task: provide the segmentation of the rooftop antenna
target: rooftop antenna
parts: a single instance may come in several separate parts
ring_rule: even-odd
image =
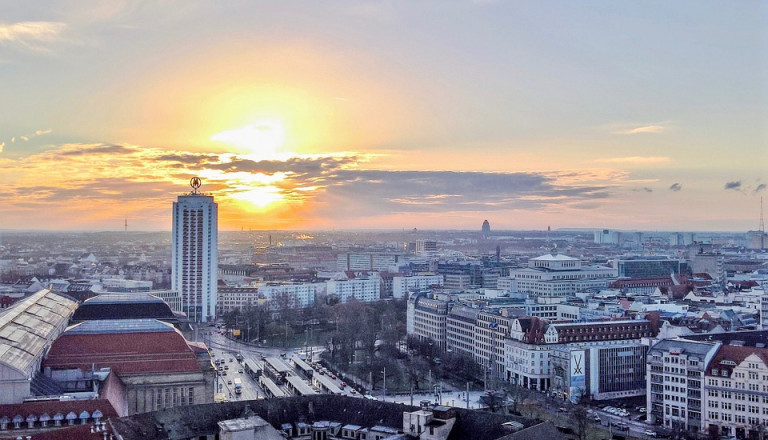
[[[760,201],[761,199],[760,221],[759,225],[760,239],[760,248],[763,249],[765,248],[765,227],[763,213],[763,198],[762,195]]]

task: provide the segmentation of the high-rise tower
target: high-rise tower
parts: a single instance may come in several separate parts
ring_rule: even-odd
[[[172,289],[180,293],[183,303],[183,310],[192,322],[208,322],[215,319],[217,298],[217,241],[217,206],[212,196],[198,192],[202,182],[197,176],[189,180],[193,192],[179,197],[173,204],[172,246]]]

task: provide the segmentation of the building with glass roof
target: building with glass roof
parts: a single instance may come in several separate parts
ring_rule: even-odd
[[[42,360],[54,341],[65,329],[78,304],[72,299],[44,289],[19,301],[12,306],[0,312],[0,404],[19,403],[32,394],[31,389],[32,380],[39,370]]]

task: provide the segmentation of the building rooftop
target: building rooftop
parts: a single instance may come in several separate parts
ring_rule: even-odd
[[[168,304],[159,297],[145,293],[120,293],[118,294],[102,294],[88,299],[81,304],[72,317],[72,322],[115,319],[158,319],[176,324],[178,320]]]
[[[12,306],[0,312],[0,363],[4,364],[25,374],[30,374],[39,357],[57,334],[66,324],[77,307],[77,302],[73,300],[47,290],[42,290],[19,301]]]
[[[217,422],[254,414],[264,419],[276,428],[285,423],[293,423],[299,426],[301,422],[331,421],[344,424],[371,427],[368,431],[385,432],[395,432],[402,428],[404,411],[417,411],[418,407],[358,398],[325,394],[325,395],[293,397],[250,401],[237,401],[224,403],[177,407],[155,412],[139,414],[112,420],[111,425],[124,440],[139,440],[184,439],[217,434]],[[533,422],[524,418],[458,408],[453,410],[457,419],[447,440],[461,440],[469,438],[476,440],[493,440],[501,438],[509,433],[501,424],[515,419],[530,427]]]
[[[55,341],[42,365],[54,369],[79,369],[86,371],[107,367],[119,375],[131,374],[200,372],[195,353],[181,333],[166,323],[154,320],[126,321],[106,321],[88,322],[77,325],[63,334]]]
[[[570,257],[566,255],[557,253],[559,254],[547,254],[537,257],[531,258],[531,260],[542,261],[578,261],[578,258]]]
[[[688,340],[703,341],[708,341],[713,342],[717,341],[721,342],[725,345],[738,345],[748,347],[754,347],[763,348],[768,347],[768,330],[757,330],[755,331],[732,332],[722,333],[710,333],[685,336],[684,338]]]
[[[716,346],[716,342],[704,341],[694,341],[683,339],[666,339],[668,340],[663,340],[652,346],[649,352],[658,351],[658,350],[662,351],[679,350],[681,354],[694,355],[699,356],[703,358],[706,354]]]
[[[131,333],[175,332],[174,327],[168,323],[154,319],[117,319],[115,320],[102,320],[86,321],[75,324],[67,328],[64,335],[85,334]]]

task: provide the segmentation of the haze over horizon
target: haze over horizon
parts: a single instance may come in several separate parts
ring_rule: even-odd
[[[170,231],[172,201],[189,190],[188,179],[200,175],[204,190],[217,198],[220,230],[345,230],[378,229],[477,230],[486,218],[494,230],[531,230],[573,228],[679,231],[744,231],[758,229],[768,178],[768,4],[761,2],[678,1],[670,2],[449,0],[288,2],[80,1],[32,1],[0,4],[0,145],[0,230],[120,231],[127,216],[130,231]]]

